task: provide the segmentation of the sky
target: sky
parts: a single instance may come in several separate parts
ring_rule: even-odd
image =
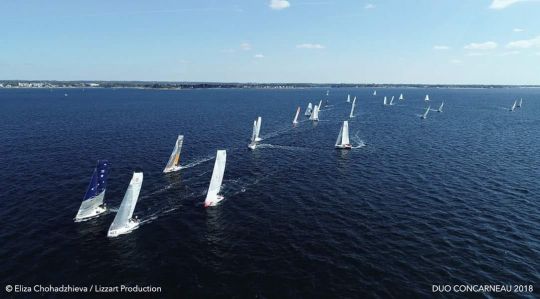
[[[138,0],[92,1],[52,0],[1,0],[0,8],[0,80],[130,80],[153,81],[360,83],[489,84],[540,84],[540,0],[224,0],[142,1]]]

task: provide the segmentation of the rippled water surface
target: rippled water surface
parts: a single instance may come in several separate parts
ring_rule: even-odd
[[[194,90],[164,91],[121,89],[23,90],[0,90],[0,283],[10,284],[151,285],[163,287],[162,296],[291,298],[308,297],[430,297],[432,284],[533,284],[538,292],[540,277],[540,184],[540,89],[379,89],[376,97],[370,89],[332,89],[328,98],[330,106],[322,110],[318,124],[303,119],[297,127],[290,125],[296,109],[325,98],[325,89],[267,90]],[[143,224],[130,234],[111,239],[105,236],[115,212],[84,223],[73,222],[97,159],[109,159],[112,165],[105,202],[117,209],[136,166],[144,169],[144,182],[135,213]],[[203,204],[217,149],[227,149],[227,161],[223,189],[224,201],[216,208],[204,209]],[[354,150],[342,151],[333,148],[342,121],[348,118],[350,104],[345,103],[347,93],[357,96],[357,117],[348,121]],[[178,134],[185,135],[180,172],[165,175],[161,173]],[[246,149],[255,117],[262,116],[261,145],[253,152]],[[444,113],[430,112],[426,121],[419,118],[425,107],[424,94],[429,93],[433,109],[444,99]],[[402,94],[406,97],[389,108],[382,105],[382,97]],[[523,108],[508,112],[515,98],[523,97]]]

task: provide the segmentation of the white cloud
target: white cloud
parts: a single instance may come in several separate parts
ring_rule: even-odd
[[[479,52],[472,52],[465,54],[468,56],[484,56],[488,53],[483,52],[485,53]]]
[[[303,43],[305,44],[300,44],[296,46],[296,48],[313,49],[324,49],[325,47],[323,45],[319,44]]]
[[[289,1],[285,0],[271,0],[269,6],[271,9],[278,10],[284,9],[290,7],[290,5]]]
[[[453,64],[458,64],[462,63],[462,61],[458,59],[453,59],[449,61]]]
[[[240,44],[240,48],[245,51],[248,51],[252,49],[252,47],[250,43],[244,42]]]
[[[515,28],[514,27],[513,32],[521,32],[526,31],[524,29],[520,28]]]
[[[523,2],[525,0],[493,0],[489,8],[494,9],[503,9],[514,4],[519,2]]]
[[[443,45],[437,45],[433,46],[433,49],[436,50],[449,50],[450,48],[449,46]]]
[[[536,36],[536,37],[529,39],[513,41],[507,44],[506,47],[512,49],[522,49],[540,47],[540,36]]]
[[[364,8],[367,9],[373,9],[377,6],[373,5],[375,4],[369,3],[365,5]]]
[[[258,54],[254,55],[254,58],[264,58],[264,55],[262,54]]]
[[[489,42],[477,43],[471,43],[465,46],[464,45],[464,49],[471,50],[489,50],[497,48],[498,44],[492,41],[487,41]]]

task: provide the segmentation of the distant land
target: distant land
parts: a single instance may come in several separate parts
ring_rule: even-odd
[[[33,81],[23,80],[0,80],[0,89],[3,88],[133,88],[156,89],[197,89],[220,88],[264,88],[277,89],[300,88],[359,88],[363,87],[376,88],[394,87],[419,88],[517,88],[540,88],[540,85],[493,85],[471,84],[404,84],[348,83],[256,83],[214,82],[178,82],[156,81],[63,81],[37,80]]]

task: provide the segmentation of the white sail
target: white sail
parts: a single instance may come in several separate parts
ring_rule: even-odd
[[[326,91],[326,96],[329,96],[329,90]]]
[[[249,145],[247,146],[251,149],[255,149],[256,148],[257,128],[257,121],[256,119],[253,123],[253,127],[252,134],[250,141],[251,141]]]
[[[389,105],[393,105],[394,97],[393,95],[391,99],[391,100],[389,104]]]
[[[321,99],[318,106],[318,110],[319,112],[322,106],[322,100]]]
[[[513,105],[510,110],[510,111],[514,111],[516,107],[517,103],[517,99],[513,104]]]
[[[348,121],[344,121],[341,127],[335,146],[337,148],[351,148],[349,138]]]
[[[430,110],[430,106],[429,105],[425,112],[422,116],[421,118],[424,119],[426,119],[428,114]]]
[[[134,172],[131,180],[127,190],[116,215],[108,231],[108,237],[115,237],[119,235],[128,233],[134,229],[139,226],[139,221],[132,218],[133,214],[139,195],[143,180],[143,172]]]
[[[309,103],[307,108],[305,112],[305,116],[310,116],[312,112],[312,103]]]
[[[375,90],[374,89],[373,96],[376,96],[377,95],[377,91]]]
[[[347,99],[347,101],[345,102],[349,103],[350,101],[350,94],[348,94]]]
[[[180,160],[180,153],[182,148],[184,135],[179,135],[177,138],[176,142],[170,157],[163,172],[166,173],[179,170],[180,168],[179,164]]]
[[[257,122],[257,128],[255,141],[258,141],[256,142],[263,140],[260,137],[260,131],[261,127],[262,119],[261,117],[258,117]]]
[[[388,105],[387,102],[387,98],[385,95],[384,99],[383,103],[385,104],[383,105]]]
[[[350,117],[351,118],[355,117],[354,116],[354,112],[355,106],[356,96],[353,100],[351,108]]]
[[[440,106],[438,110],[436,111],[438,112],[442,112],[443,111],[444,101],[443,101]]]
[[[226,163],[226,150],[217,150],[216,158],[210,183],[204,203],[205,207],[214,206],[224,198],[219,194],[221,187],[225,169]]]
[[[302,107],[298,107],[293,121],[293,124],[297,124],[298,122],[298,118],[301,108]]]
[[[428,94],[426,94],[425,99],[425,101],[429,101],[430,99]]]
[[[399,97],[399,100],[404,100],[403,94],[401,93]]]
[[[93,173],[92,177],[77,214],[75,218],[76,222],[82,221],[99,216],[107,210],[103,202],[106,190],[106,186],[108,175],[109,162],[106,160],[99,160]]]
[[[310,115],[310,120],[317,121],[319,120],[318,116],[319,108],[317,105],[315,105],[312,112],[311,117]]]
[[[518,107],[522,107],[522,98],[520,98],[520,100],[517,106]]]

